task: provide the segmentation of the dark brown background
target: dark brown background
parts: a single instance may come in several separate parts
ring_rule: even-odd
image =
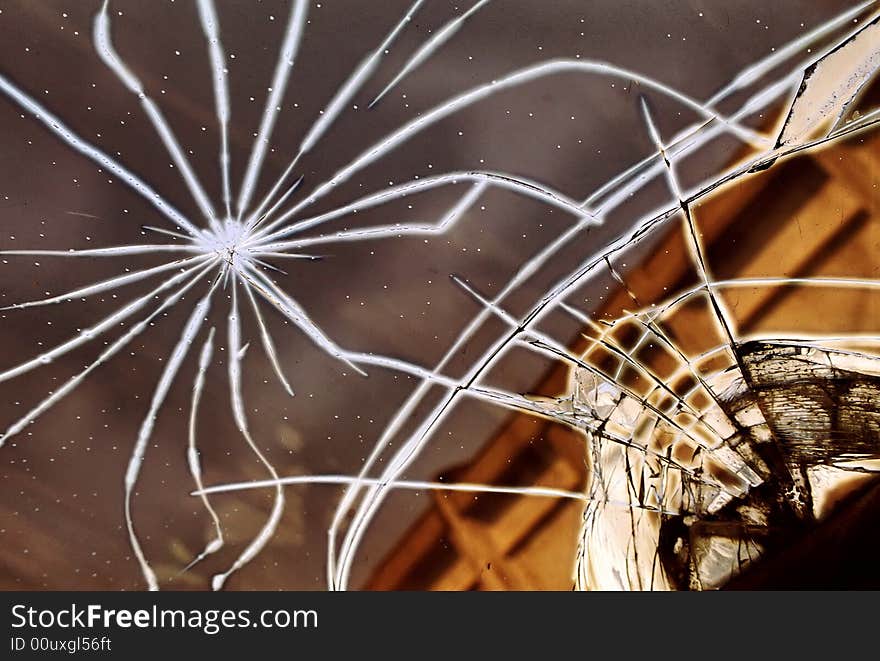
[[[701,99],[708,97],[742,68],[853,3],[825,1],[745,2],[495,1],[482,11],[371,112],[365,106],[432,32],[471,4],[429,0],[361,93],[299,168],[306,188],[316,185],[385,134],[451,95],[554,56],[592,58],[635,69]],[[124,468],[155,383],[188,310],[183,304],[0,452],[0,585],[6,588],[142,588],[142,579],[130,552],[122,516]],[[334,339],[347,348],[380,352],[432,366],[479,307],[447,278],[460,273],[486,294],[496,292],[520,263],[549,242],[571,219],[508,193],[491,192],[444,237],[332,245],[321,262],[290,262],[282,283]],[[531,83],[455,114],[364,171],[320,204],[322,210],[410,177],[467,168],[496,169],[534,178],[579,199],[653,149],[638,113],[638,91],[630,81],[566,74]],[[1,1],[0,70],[85,138],[114,155],[193,219],[200,217],[136,100],[98,59],[91,44],[91,24],[98,2]],[[275,382],[247,313],[246,395],[255,435],[281,473],[355,473],[389,418],[414,386],[413,380],[373,368],[368,380],[351,374],[270,313],[273,333],[297,395],[289,400]],[[0,100],[0,249],[92,247],[142,241],[141,225],[163,225],[158,213],[124,185],[72,150],[5,98]],[[114,44],[164,111],[218,208],[217,133],[207,50],[192,2],[113,1]],[[314,5],[263,171],[261,192],[275,180],[317,114],[361,58],[378,44],[410,3],[330,0]],[[164,577],[173,576],[205,542],[209,521],[194,498],[185,459],[186,424],[195,360],[190,356],[158,422],[135,502],[135,518],[147,555]],[[237,190],[259,120],[289,10],[286,2],[227,0],[217,2],[232,92],[232,182]],[[336,487],[288,488],[288,509],[279,533],[264,553],[230,581],[230,588],[324,588],[325,533],[340,493]],[[11,366],[108,314],[148,285],[134,285],[112,295],[45,308],[0,313],[0,366]],[[218,352],[205,397],[199,429],[206,483],[264,477],[232,426],[222,352]],[[152,262],[152,258],[78,261],[8,257],[0,260],[0,304],[37,298]],[[502,410],[466,402],[439,431],[407,477],[430,478],[441,468],[471,455],[505,418]],[[519,314],[584,253],[608,241],[665,194],[663,187],[651,187],[597,230],[573,245],[509,299],[508,309]],[[171,586],[205,588],[209,576],[230,563],[265,520],[270,494],[247,493],[215,498],[229,533],[229,548]],[[0,418],[7,425],[101,352],[97,342],[52,365],[0,385]],[[370,532],[355,578],[356,585],[426,503],[425,496],[409,492],[392,495]],[[458,193],[449,189],[383,207],[332,227],[436,219]],[[548,364],[515,349],[489,379],[511,390],[526,391]],[[664,135],[695,120],[697,115],[649,92]],[[735,145],[727,141],[687,164],[685,178],[701,178],[729,158]],[[454,375],[502,329],[491,324],[455,363]],[[562,316],[549,318],[542,327],[565,340],[578,329]],[[212,319],[223,342],[226,302],[218,299]],[[601,294],[602,282],[574,297],[587,309]]]

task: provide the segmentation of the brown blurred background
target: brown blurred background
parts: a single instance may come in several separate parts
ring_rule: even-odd
[[[631,68],[700,99],[707,98],[743,68],[854,2],[543,2],[494,1],[372,111],[365,106],[432,32],[466,8],[457,3],[429,0],[361,93],[300,167],[305,189],[315,186],[388,132],[454,94],[531,64],[555,57],[592,58]],[[144,587],[122,523],[123,479],[128,457],[158,375],[189,311],[182,304],[0,452],[0,585],[9,589],[135,589]],[[496,293],[519,265],[567,227],[571,219],[506,192],[489,192],[446,236],[331,245],[320,262],[288,262],[280,282],[342,347],[393,355],[431,367],[479,307],[448,278],[458,273],[487,295]],[[473,168],[506,171],[541,181],[579,200],[653,149],[638,112],[638,92],[648,93],[664,136],[694,122],[698,115],[627,80],[568,74],[542,79],[470,107],[411,140],[319,203],[320,211],[418,175]],[[500,506],[496,503],[455,529],[465,499],[437,502],[432,495],[407,491],[391,496],[374,523],[356,564],[354,586],[471,588],[484,579],[489,587],[566,587],[579,509],[542,500],[492,538]],[[99,61],[91,42],[91,22],[99,3],[5,2],[0,13],[0,70],[84,137],[117,158],[193,219],[199,215],[137,101]],[[282,474],[356,473],[392,414],[416,385],[412,379],[374,368],[366,379],[345,371],[274,314],[266,315],[297,395],[287,398],[260,351],[252,317],[246,319],[245,395],[256,439]],[[163,225],[154,208],[3,98],[0,105],[0,249],[93,247],[143,241],[142,225]],[[196,357],[190,355],[159,419],[135,497],[135,519],[146,553],[169,588],[206,588],[211,575],[230,564],[264,522],[272,495],[255,491],[215,497],[230,543],[227,549],[183,576],[177,573],[208,540],[210,521],[194,497],[185,458],[186,424]],[[218,138],[206,46],[191,2],[112,2],[114,44],[165,112],[213,201],[219,207]],[[306,35],[285,95],[260,184],[267,191],[334,90],[404,13],[409,3],[332,0],[311,5]],[[517,435],[519,445],[493,456],[494,441],[522,423],[498,408],[466,401],[436,433],[406,477],[431,480],[440,473],[469,476],[494,461],[485,480],[536,480],[547,471],[573,490],[584,480],[576,440],[532,419]],[[217,1],[232,96],[232,182],[238,187],[260,116],[289,10],[286,2]],[[264,553],[230,580],[231,589],[324,589],[325,534],[341,491],[339,487],[288,487],[288,509],[278,533]],[[0,312],[3,367],[14,365],[103,317],[150,285],[138,283],[112,294],[40,309]],[[266,477],[232,426],[222,351],[209,376],[199,433],[206,484]],[[29,300],[157,262],[155,258],[72,261],[10,257],[0,260],[0,304]],[[587,253],[608,242],[669,195],[659,179],[557,258],[508,299],[507,309],[518,315]],[[734,257],[730,269],[743,274],[743,242],[756,241],[763,259],[776,260],[802,237],[784,239],[775,253],[770,238],[792,230],[790,209],[779,208],[765,238],[750,234],[750,218],[779,196],[767,182],[755,194],[738,190],[731,210],[719,218],[717,251]],[[10,423],[101,352],[100,340],[38,371],[0,385],[0,416]],[[821,200],[855,228],[877,204],[842,186],[831,160],[804,165],[781,190],[833,187]],[[332,228],[438,218],[459,192],[441,190],[345,219]],[[518,392],[546,392],[552,363],[515,349],[489,377],[498,386]],[[718,140],[682,167],[685,182],[704,178],[742,154],[734,140]],[[503,329],[493,321],[460,355],[449,372],[457,376]],[[449,550],[466,568],[455,583],[440,583],[438,564],[414,562]],[[430,510],[435,523],[421,550],[395,552]],[[559,314],[542,321],[542,329],[567,342],[580,331],[574,320]],[[577,291],[577,302],[593,312],[608,304],[603,280]],[[852,264],[853,235],[835,248],[800,244],[798,255],[828,254]],[[508,563],[517,554],[532,554],[547,572]],[[211,315],[223,344],[226,305],[219,301]],[[495,572],[480,580],[486,556],[496,557]],[[509,467],[521,452],[528,452],[522,474]],[[387,573],[398,555],[414,566]],[[674,272],[656,276],[657,282],[677,282]],[[838,241],[836,224],[821,236]],[[479,548],[462,551],[453,537]]]

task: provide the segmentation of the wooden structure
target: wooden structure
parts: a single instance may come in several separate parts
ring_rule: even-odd
[[[875,256],[880,240],[880,138],[874,133],[784,162],[725,188],[695,209],[716,276],[733,278],[828,275],[878,279],[880,264]],[[404,536],[364,586],[374,590],[570,589],[583,507],[575,501],[523,496],[504,496],[435,492],[434,505]],[[517,413],[469,464],[444,472],[440,479],[491,484],[579,489],[586,483],[583,436],[565,426]],[[784,287],[753,287],[725,292],[724,298],[741,334],[788,327],[812,331],[864,331],[866,324],[876,331],[880,321],[877,299],[864,290],[814,290],[806,296]],[[692,268],[680,227],[674,226],[641,265],[626,274],[627,290],[622,288],[611,295],[595,318],[613,319],[633,305],[630,292],[635,291],[643,304],[655,302],[693,282]],[[685,307],[669,324],[681,347],[705,334],[708,321],[703,312]],[[532,392],[553,397],[566,391],[570,369],[561,364],[548,372]],[[582,352],[587,344],[581,335],[570,345],[574,353]]]

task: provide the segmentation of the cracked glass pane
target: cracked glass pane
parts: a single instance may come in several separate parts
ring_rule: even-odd
[[[0,270],[2,278],[0,581],[7,588],[186,589],[709,589],[803,584],[832,530],[856,544],[878,472],[877,141],[880,19],[876,2],[641,3],[505,0],[387,2],[250,0],[47,2],[0,0]],[[877,577],[826,577],[829,584],[871,584]]]

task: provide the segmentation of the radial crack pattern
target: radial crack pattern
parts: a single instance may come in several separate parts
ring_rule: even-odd
[[[202,218],[189,218],[130,167],[71,128],[33,93],[0,72],[0,93],[71,149],[123,182],[164,218],[166,226],[141,225],[143,241],[90,248],[20,248],[0,250],[3,262],[34,258],[91,264],[116,259],[144,259],[144,264],[0,308],[6,320],[26,310],[121,298],[122,305],[68,338],[0,371],[2,383],[100,345],[97,354],[10,425],[0,438],[2,447],[156,325],[170,326],[169,312],[188,313],[156,380],[133,446],[124,479],[124,515],[129,541],[147,588],[163,584],[136,529],[137,486],[159,417],[174,418],[172,390],[179,380],[190,385],[186,457],[194,492],[211,524],[211,537],[179,572],[223,559],[233,545],[224,528],[219,493],[271,489],[273,504],[258,531],[210,582],[215,591],[256,558],[285,527],[285,488],[324,484],[344,489],[327,530],[326,587],[346,590],[368,530],[393,490],[500,494],[579,501],[585,509],[577,578],[580,587],[629,588],[717,587],[764,552],[768,526],[753,513],[764,508],[793,530],[811,520],[810,461],[865,474],[876,469],[864,460],[874,446],[861,438],[840,445],[847,451],[819,450],[819,437],[843,429],[851,436],[876,387],[877,365],[863,354],[831,346],[836,338],[772,337],[754,345],[729,304],[731,294],[744,289],[872,292],[880,287],[873,277],[798,274],[716,276],[698,210],[712,195],[791,159],[868,133],[880,120],[878,111],[852,112],[878,66],[872,1],[852,8],[753,61],[705,101],[637,70],[595,59],[551,57],[443,95],[445,99],[407,119],[341,166],[318,148],[342,121],[373,121],[357,104],[377,113],[458,39],[464,38],[501,4],[480,0],[458,10],[427,37],[406,30],[425,7],[418,0],[383,27],[383,37],[365,52],[291,149],[274,136],[290,105],[286,97],[299,83],[300,54],[319,4],[292,0],[259,120],[236,190],[232,183],[236,132],[234,55],[222,40],[236,26],[212,0],[197,0],[195,13],[210,82],[218,140],[212,159],[220,200],[201,184],[193,149],[177,135],[133,67],[123,59],[124,42],[111,40],[111,3],[107,0],[93,14],[92,48],[122,89],[134,97]],[[492,285],[464,274],[443,278],[449,299],[477,306],[435,358],[408,359],[353,347],[324,326],[327,313],[302,302],[308,287],[329,288],[328,270],[307,283],[303,269],[350,246],[405,238],[411,241],[449,240],[473,230],[480,205],[502,197],[518,208],[554,213],[554,232]],[[634,98],[652,148],[594,190],[569,193],[517,172],[483,165],[447,168],[351,193],[354,178],[383,167],[389,156],[461,112],[556,80],[636,87]],[[299,341],[344,376],[404,379],[409,388],[372,439],[355,474],[287,475],[270,460],[275,439],[258,435],[245,361],[265,360],[275,387],[300,401],[308,357],[292,362],[287,345]],[[560,424],[581,434],[590,475],[586,489],[412,479],[408,472],[465,400]],[[229,416],[263,478],[206,486],[203,471],[206,389],[224,362]],[[674,289],[646,297],[626,261],[641,258],[678,220],[689,259]],[[539,397],[495,384],[492,377],[511,357],[523,355],[569,368],[569,393]],[[668,321],[681,311],[703,304],[718,331],[697,351],[686,348]],[[747,156],[685,179],[682,166],[722,140],[738,146]],[[610,317],[576,299],[602,280],[625,294],[626,304]],[[794,411],[825,412],[828,398],[849,417],[842,422],[820,419],[803,440]],[[754,121],[789,97],[786,127],[778,137]],[[654,103],[698,119],[668,136]],[[441,212],[413,219],[401,209],[433,196],[444,199]],[[800,376],[797,401],[779,394],[795,380],[767,373],[768,363]],[[628,204],[662,180],[667,188],[660,196],[632,213]],[[560,317],[582,329],[576,349],[553,328]],[[329,163],[329,178],[310,181],[309,157]],[[263,349],[252,359],[242,306]],[[422,41],[396,62],[388,55],[409,37]],[[849,79],[832,81],[828,71],[844,59]],[[644,357],[661,350],[672,366],[662,370]],[[554,268],[559,256],[577,251],[575,264]],[[216,332],[211,310],[225,314],[225,330]],[[680,526],[700,520],[686,543]],[[871,346],[878,337],[866,331],[858,341]],[[706,561],[714,553],[734,564]]]

